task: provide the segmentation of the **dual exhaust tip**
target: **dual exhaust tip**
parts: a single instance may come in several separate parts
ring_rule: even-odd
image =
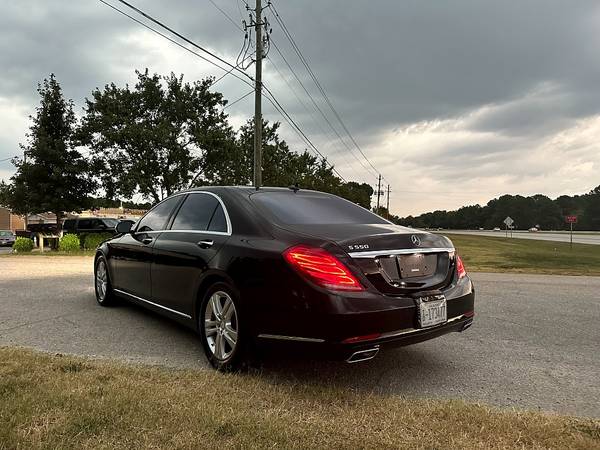
[[[347,363],[354,363],[366,361],[374,358],[378,354],[379,350],[379,345],[378,345],[365,349],[357,351],[351,354],[346,360]],[[473,324],[473,320],[466,321],[460,329],[461,332],[469,328]]]
[[[354,363],[366,361],[374,358],[378,354],[379,350],[379,345],[366,349],[357,351],[351,354],[346,360],[347,363]]]

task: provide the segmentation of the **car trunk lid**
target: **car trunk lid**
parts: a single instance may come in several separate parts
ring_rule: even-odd
[[[429,291],[442,288],[451,282],[453,273],[455,252],[451,241],[443,236],[389,224],[338,224],[334,225],[299,225],[290,227],[295,231],[332,241],[344,250],[349,263],[362,272],[376,289],[387,295],[401,295],[418,291]]]

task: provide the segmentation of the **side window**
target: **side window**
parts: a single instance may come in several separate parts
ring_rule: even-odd
[[[81,230],[91,229],[92,227],[92,225],[93,219],[80,219],[78,224],[78,228]]]
[[[208,229],[210,231],[223,232],[227,232],[227,223],[226,219],[225,214],[221,205],[222,204],[218,204],[216,208],[209,224]]]
[[[138,232],[158,231],[164,229],[171,213],[180,200],[180,196],[175,196],[163,201],[155,207],[142,218],[136,230]]]
[[[63,229],[66,230],[74,230],[75,226],[75,220],[73,219],[66,219],[63,225]]]
[[[188,195],[178,212],[171,228],[174,230],[195,230],[202,231],[207,230],[213,216],[217,207],[220,207],[218,200],[211,195],[199,193],[195,194],[193,193]]]

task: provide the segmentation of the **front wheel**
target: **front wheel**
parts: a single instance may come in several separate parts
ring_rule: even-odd
[[[111,286],[107,264],[104,256],[99,256],[95,262],[95,293],[97,302],[102,306],[110,306],[116,304],[116,299]]]
[[[226,283],[215,283],[207,292],[200,307],[199,322],[200,335],[206,356],[213,367],[222,371],[237,371],[247,363],[247,351],[248,341],[246,337],[240,315],[241,308],[236,291]]]

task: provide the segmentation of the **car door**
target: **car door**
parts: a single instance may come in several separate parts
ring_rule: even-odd
[[[192,192],[187,195],[173,219],[170,228],[158,236],[154,244],[154,262],[151,270],[153,301],[186,316],[191,316],[199,280],[204,272],[210,269],[210,262],[231,235],[231,226],[225,205],[219,197],[210,192]]]
[[[113,272],[113,286],[118,290],[137,297],[142,300],[148,301],[152,298],[151,281],[151,264],[153,257],[153,247],[156,239],[166,227],[172,214],[184,196],[180,195],[168,198],[151,209],[140,221],[132,232],[125,234],[117,241],[111,244],[112,253],[115,264]]]

